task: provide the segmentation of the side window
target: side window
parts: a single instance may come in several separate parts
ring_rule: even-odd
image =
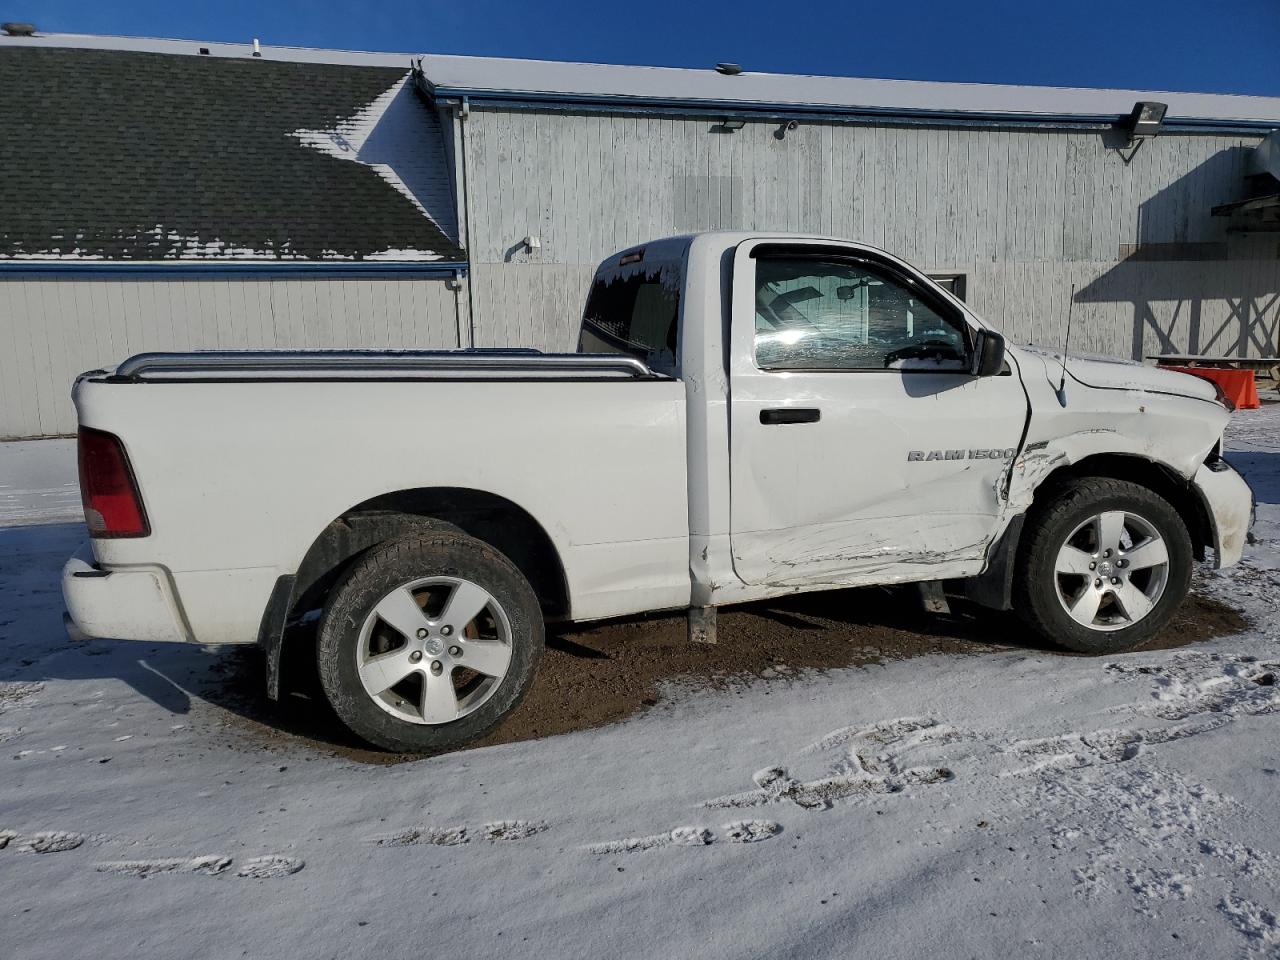
[[[965,323],[939,303],[937,310],[907,281],[873,264],[851,259],[792,256],[760,256],[756,261],[755,304],[755,348],[757,364],[763,369],[811,369],[967,371],[968,347]]]
[[[640,359],[659,372],[674,374],[676,363],[680,291],[682,272],[678,263],[641,261],[599,271],[593,281],[585,306],[579,348],[580,352],[599,352],[620,353]]]

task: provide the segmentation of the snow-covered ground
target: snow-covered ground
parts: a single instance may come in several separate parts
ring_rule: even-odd
[[[0,524],[40,524],[58,521],[77,521],[82,519],[80,494],[77,481],[76,440],[69,438],[33,441],[0,441]]]
[[[691,694],[677,690],[649,713],[612,727],[390,766],[365,765],[286,740],[263,745],[202,692],[228,661],[225,651],[114,642],[72,643],[61,631],[57,570],[82,533],[71,523],[0,528],[0,954],[7,958],[142,957],[789,957],[1280,957],[1280,685],[1280,646],[1280,406],[1238,414],[1230,432],[1233,459],[1247,471],[1258,495],[1257,544],[1237,570],[1203,575],[1201,587],[1245,611],[1257,625],[1247,633],[1195,647],[1099,659],[1027,650],[921,658]]]

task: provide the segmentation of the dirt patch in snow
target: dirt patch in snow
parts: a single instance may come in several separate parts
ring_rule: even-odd
[[[815,593],[724,609],[719,615],[719,643],[713,646],[688,643],[684,615],[666,615],[584,626],[550,625],[546,652],[529,695],[503,726],[473,746],[537,739],[614,723],[660,704],[663,683],[676,683],[684,689],[730,689],[747,681],[786,685],[804,673],[935,654],[980,654],[1015,648],[1056,656],[1076,655],[1043,645],[1014,617],[954,602],[950,617],[924,614],[913,591],[869,589]],[[202,694],[230,710],[226,721],[246,749],[308,745],[358,761],[385,764],[420,758],[370,749],[349,733],[328,707],[307,662],[307,637],[286,650],[281,701],[273,703],[265,697],[261,654],[256,648],[236,649],[223,660],[217,685]],[[1204,595],[1192,594],[1172,623],[1147,649],[1177,647],[1243,631],[1248,624],[1238,612]]]

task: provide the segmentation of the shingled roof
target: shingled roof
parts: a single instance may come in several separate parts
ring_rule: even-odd
[[[0,170],[4,171],[0,259],[189,260],[465,260],[457,241],[453,205],[437,115],[418,96],[405,68],[287,62],[80,49],[7,47],[0,51]]]

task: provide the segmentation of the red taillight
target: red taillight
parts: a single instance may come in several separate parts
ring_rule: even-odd
[[[102,538],[146,537],[151,532],[128,458],[118,437],[107,432],[81,427],[78,438],[79,478],[86,521],[91,537]]]

